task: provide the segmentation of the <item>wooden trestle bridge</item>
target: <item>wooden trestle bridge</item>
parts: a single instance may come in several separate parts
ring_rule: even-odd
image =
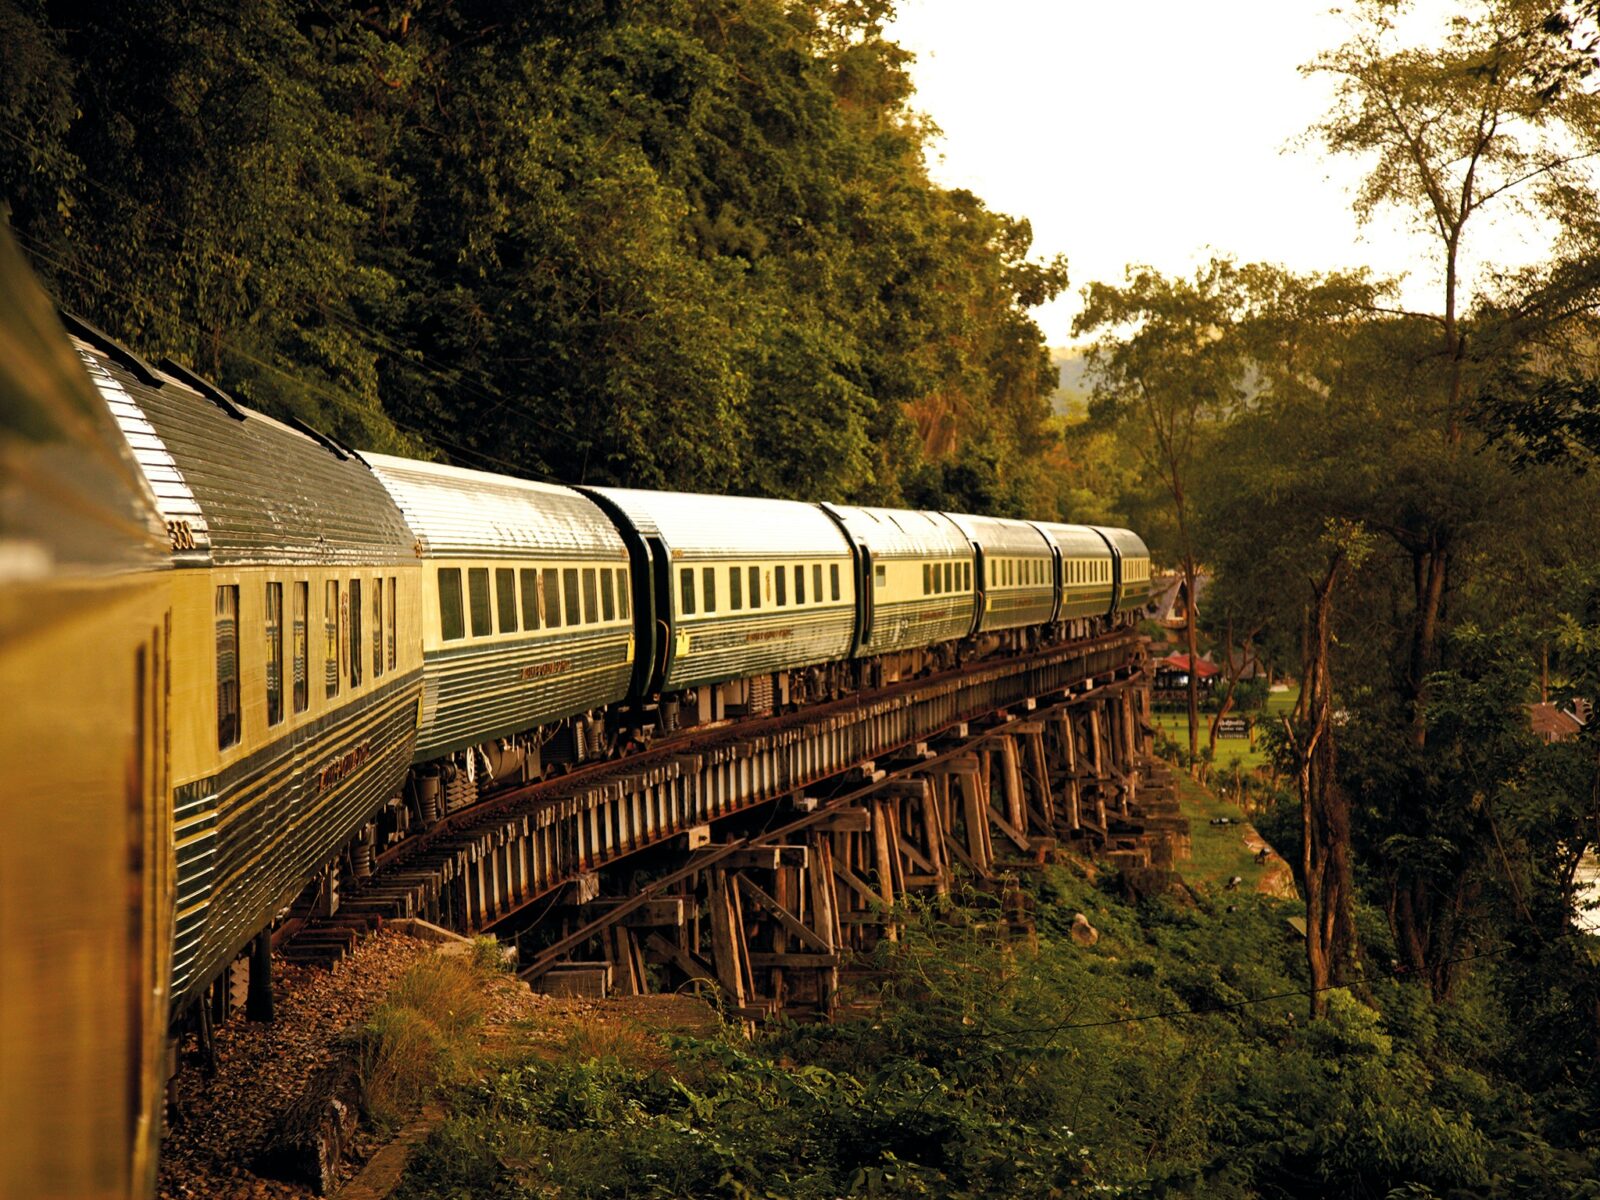
[[[947,892],[961,883],[1021,900],[1010,881],[1066,844],[1131,871],[1166,868],[1187,852],[1188,834],[1165,770],[1152,759],[1147,659],[1142,638],[1122,631],[1014,657],[991,659],[784,715],[691,729],[642,752],[507,793],[451,816],[424,837],[401,844],[296,941],[336,943],[387,919],[420,918],[462,933],[493,932],[523,947],[522,976],[539,989],[571,994],[650,991],[653,963],[673,985],[699,979],[719,986],[730,1010],[744,1017],[829,1015],[840,1002],[841,973],[882,938],[897,937],[893,907],[908,892]]]

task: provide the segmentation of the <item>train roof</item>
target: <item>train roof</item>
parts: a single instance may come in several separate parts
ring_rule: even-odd
[[[1107,540],[1123,557],[1149,558],[1148,548],[1139,535],[1130,530],[1113,527],[1097,527],[1092,527]]]
[[[479,557],[627,559],[626,546],[612,522],[594,501],[571,488],[492,473],[372,453],[361,454],[403,513],[425,557]]]
[[[879,558],[914,557],[940,557],[971,554],[971,541],[944,513],[859,506],[824,504],[824,508],[836,515],[850,533]]]
[[[400,513],[372,472],[352,453],[309,428],[295,428],[235,402],[223,392],[170,361],[155,368],[85,324],[78,321],[79,353],[89,374],[155,494],[162,519],[186,530],[171,559],[175,565],[342,564],[385,563],[414,558],[413,538]]]
[[[1052,522],[1032,522],[1037,529],[1060,550],[1063,556],[1082,557],[1110,557],[1110,548],[1102,534],[1093,527]]]
[[[42,291],[4,224],[0,221],[0,484],[0,584],[24,584],[49,578],[159,567],[167,562],[167,541],[153,497],[131,452],[84,371],[51,301]]]
[[[613,488],[585,488],[584,492],[614,506],[643,537],[659,537],[675,559],[747,559],[849,556],[850,547],[838,525],[817,505],[796,501]]]
[[[967,537],[987,554],[1042,556],[1049,555],[1049,545],[1044,536],[1032,523],[1022,520],[966,514],[946,513],[947,518],[955,523]]]

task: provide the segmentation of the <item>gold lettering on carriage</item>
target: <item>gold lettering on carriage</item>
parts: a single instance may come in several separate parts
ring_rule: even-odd
[[[529,681],[561,673],[569,669],[571,665],[570,659],[528,665],[521,668],[520,677],[522,681]]]
[[[319,771],[317,776],[319,792],[327,791],[339,782],[353,774],[370,759],[372,752],[371,741],[365,741],[346,753],[332,760]]]
[[[792,627],[779,628],[749,631],[746,635],[746,643],[752,643],[790,639],[795,635]]]

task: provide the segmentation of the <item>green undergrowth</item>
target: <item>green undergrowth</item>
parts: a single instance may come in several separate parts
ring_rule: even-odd
[[[1431,1007],[1416,988],[1375,980],[1371,1006],[1342,991],[1331,994],[1327,1019],[1307,1019],[1301,946],[1285,925],[1292,906],[1261,895],[1202,893],[1194,905],[1164,899],[1134,906],[1064,867],[1036,882],[1038,948],[996,938],[999,915],[984,895],[910,909],[901,941],[880,947],[883,995],[871,1014],[826,1025],[789,1026],[747,1042],[732,1029],[699,1037],[574,1038],[566,1053],[505,1066],[455,1093],[450,1116],[413,1159],[399,1197],[1047,1197],[1072,1195],[1238,1197],[1596,1197],[1593,1154],[1493,1068],[1499,1041],[1489,986],[1449,1008]],[[1069,933],[1079,911],[1099,930],[1098,943],[1082,947]]]

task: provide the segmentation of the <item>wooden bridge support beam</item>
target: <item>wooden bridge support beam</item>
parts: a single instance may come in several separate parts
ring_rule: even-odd
[[[606,903],[636,905],[635,899],[587,900],[588,911],[528,969],[533,977],[566,953],[600,954],[610,986],[624,993],[695,980],[716,984],[738,1016],[753,1020],[780,1011],[827,1016],[840,1004],[840,969],[884,940],[901,936],[893,910],[910,892],[950,893],[959,874],[1020,904],[1008,872],[1040,865],[1063,839],[1093,853],[1126,855],[1142,835],[1143,791],[1156,803],[1164,794],[1140,754],[1149,741],[1140,678],[1114,663],[1102,671],[1071,675],[983,710],[885,705],[869,722],[849,714],[780,733],[765,741],[747,737],[652,764],[509,821],[502,840],[481,839],[456,857],[453,877],[427,901],[469,928],[493,923],[580,870],[606,867],[636,849],[676,836],[687,851],[699,845],[712,860],[674,875],[671,894],[682,912],[669,922],[631,909],[606,935],[581,936]],[[705,845],[720,819],[775,800],[800,812],[782,846]],[[832,780],[855,793],[848,806],[815,811],[816,801],[799,799],[817,780]],[[1002,924],[1026,925],[1025,913],[1009,910]],[[887,757],[881,764],[865,757],[868,746]],[[968,733],[967,719],[987,724]]]

